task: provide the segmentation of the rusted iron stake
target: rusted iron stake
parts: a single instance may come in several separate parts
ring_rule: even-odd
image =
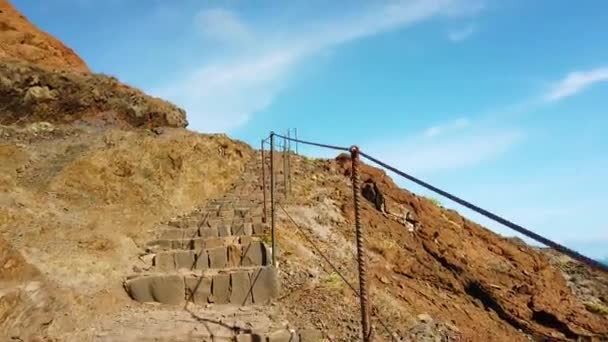
[[[298,141],[297,141],[298,139],[297,128],[294,128],[294,133],[296,141],[295,144],[295,152],[297,156],[299,154],[298,149]]]
[[[287,191],[288,187],[287,180],[288,175],[287,164],[287,139],[284,135],[283,140],[283,154],[282,152],[283,160],[283,177],[284,193],[285,199],[286,201],[288,196]]]
[[[290,153],[291,151],[291,128],[288,128],[287,135],[287,149]]]
[[[287,173],[288,187],[288,191],[291,195],[292,190],[292,186],[291,167],[291,142],[290,129],[288,129],[288,131],[287,136],[289,140],[288,144],[287,159]]]
[[[367,281],[366,268],[366,257],[364,243],[364,232],[361,224],[360,211],[360,190],[359,167],[359,150],[357,146],[353,146],[350,148],[352,167],[352,177],[353,189],[354,207],[357,249],[358,258],[358,264],[360,295],[361,317],[363,340],[365,342],[371,341],[371,332],[369,319]]]
[[[266,195],[266,187],[265,166],[265,152],[264,139],[262,139],[261,143],[261,147],[262,171],[261,169],[262,175],[262,181],[263,203],[263,209],[262,222],[265,223],[267,222],[267,216]]]
[[[270,193],[271,215],[271,229],[272,261],[272,265],[276,268],[276,258],[277,252],[276,247],[275,224],[275,191],[274,152],[274,137],[275,133],[271,131],[270,136]]]

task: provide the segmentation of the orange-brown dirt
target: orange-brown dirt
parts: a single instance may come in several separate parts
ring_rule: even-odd
[[[55,38],[37,28],[32,24],[6,0],[0,0],[0,124],[7,125],[45,121],[53,123],[82,123],[126,127],[186,127],[188,124],[184,110],[166,101],[145,94],[139,90],[119,82],[116,78],[99,74],[91,74],[83,61],[71,50]]]
[[[12,335],[26,340],[32,336],[60,336],[91,324],[94,317],[115,313],[131,303],[121,285],[124,276],[130,273],[154,224],[205,203],[208,198],[226,191],[242,170],[253,152],[247,145],[233,141],[222,135],[202,135],[179,129],[125,131],[117,129],[59,127],[35,123],[24,127],[0,127],[0,235],[14,250],[2,245],[0,271],[0,342]],[[28,324],[30,317],[42,316],[47,320],[42,324]],[[29,295],[29,291],[36,294],[42,291],[43,295]]]
[[[63,298],[62,290],[47,281],[38,269],[27,262],[20,254],[0,236],[0,327],[1,331],[0,338],[16,337],[20,336],[22,331],[43,331],[52,322],[59,311],[68,310],[69,302]]]
[[[140,259],[156,225],[204,205],[208,199],[225,193],[241,176],[247,163],[259,156],[251,147],[222,135],[197,134],[183,129],[187,124],[184,111],[167,102],[151,97],[108,76],[89,74],[85,64],[63,44],[36,29],[6,1],[0,0],[0,233],[0,340],[108,341],[128,328],[153,332],[175,330],[175,336],[157,341],[182,340],[202,323],[178,307],[152,307],[132,301],[121,286],[124,278],[145,262]],[[391,336],[407,341],[445,341],[608,340],[608,277],[569,260],[497,235],[450,210],[437,206],[430,200],[397,187],[383,171],[363,165],[361,181],[374,180],[385,197],[389,214],[380,213],[372,203],[362,199],[362,216],[369,259],[370,296],[376,340],[388,340]],[[349,159],[319,160],[292,156],[292,193],[277,206],[277,252],[283,292],[267,318],[320,328],[329,341],[359,340],[358,299],[338,275],[356,285],[357,274]],[[250,182],[244,190],[259,191],[260,183]],[[223,314],[206,311],[206,315],[221,321]],[[278,167],[278,189],[284,188]]]
[[[121,83],[115,78],[103,75],[67,71],[51,72],[34,64],[16,62],[0,64],[0,124],[8,125],[15,124],[21,125],[33,122],[44,121],[59,124],[83,124],[99,126],[148,128],[165,126],[170,127],[187,127],[185,111],[166,101],[149,96],[138,90]]]
[[[25,61],[42,66],[50,70],[70,70],[88,73],[89,69],[83,60],[71,49],[58,40],[29,22],[27,18],[23,15],[10,3],[6,0],[0,0],[0,61],[5,62],[9,60]]]
[[[385,229],[386,238],[401,242],[408,246],[416,246],[416,256],[400,254],[384,256],[395,265],[394,272],[402,274],[417,273],[417,277],[430,280],[438,287],[466,298],[472,298],[502,321],[533,335],[553,338],[564,337],[573,338],[590,333],[608,335],[608,322],[606,318],[589,313],[570,291],[559,269],[553,268],[545,255],[530,248],[500,237],[481,226],[464,218],[454,211],[438,207],[429,200],[399,189],[382,171],[363,165],[362,178],[371,178],[380,183],[391,200],[410,209],[418,216],[421,227],[413,236],[397,229]],[[458,304],[452,301],[453,309],[459,310]],[[423,267],[420,262],[424,257],[427,261]],[[442,308],[447,303],[440,303]]]
[[[513,239],[503,238],[461,216],[457,212],[436,206],[431,200],[398,188],[383,171],[363,164],[361,181],[374,180],[385,195],[388,211],[400,214],[410,210],[412,221],[416,221],[414,230],[392,215],[384,215],[369,202],[363,199],[362,221],[367,233],[366,243],[370,254],[371,299],[377,313],[375,321],[377,333],[384,334],[383,322],[403,337],[410,321],[420,314],[429,314],[436,323],[448,324],[441,340],[494,341],[559,340],[608,340],[608,316],[595,306],[591,307],[569,286],[559,268],[554,266],[546,254]],[[313,237],[313,241],[355,282],[355,264],[352,193],[349,180],[350,160],[342,155],[336,160],[325,161],[293,158],[293,193],[287,211]],[[354,326],[334,317],[346,317],[357,325],[355,298],[323,260],[317,258],[316,262],[328,270],[333,286],[308,289],[301,284],[292,286],[300,301],[314,303],[315,315],[322,318],[318,323],[345,336]],[[291,228],[281,233],[282,259],[297,276],[299,268],[311,274],[310,253],[301,250],[313,248],[287,218],[283,217],[284,226]],[[606,298],[605,288],[595,286],[598,298]],[[606,275],[597,275],[596,282],[607,279]]]

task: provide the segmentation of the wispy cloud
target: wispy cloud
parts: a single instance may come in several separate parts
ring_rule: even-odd
[[[463,41],[468,38],[474,33],[476,29],[474,25],[471,24],[467,26],[466,27],[454,30],[449,31],[447,35],[448,39],[453,42],[459,42]]]
[[[300,63],[331,48],[359,39],[406,27],[437,16],[467,15],[480,9],[479,1],[455,0],[410,0],[368,6],[348,15],[341,15],[340,18],[328,19],[321,22],[312,20],[307,21],[311,26],[299,31],[285,32],[266,32],[256,29],[257,34],[252,36],[248,25],[239,20],[237,15],[226,10],[205,11],[197,16],[197,25],[217,37],[228,39],[248,37],[257,42],[237,55],[222,56],[221,61],[206,61],[188,71],[186,75],[161,89],[151,90],[154,94],[167,98],[187,109],[192,128],[207,131],[226,131],[246,123],[252,114],[271,104]]]
[[[548,93],[544,97],[545,101],[552,102],[574,95],[588,88],[597,83],[608,81],[608,67],[601,67],[592,70],[584,71],[577,71],[571,72],[564,78],[553,85]]]
[[[460,118],[453,121],[443,124],[432,126],[428,128],[424,131],[423,135],[429,138],[435,137],[447,132],[448,132],[465,128],[470,124],[469,119],[465,118]]]
[[[514,128],[499,129],[494,126],[497,121],[510,121],[515,117],[529,114],[546,106],[551,102],[573,95],[599,82],[608,81],[608,66],[588,71],[571,72],[540,97],[536,96],[509,106],[490,110],[483,113],[472,120],[466,117],[462,117],[431,126],[420,132],[417,136],[406,141],[399,141],[377,142],[372,144],[379,153],[383,153],[387,160],[402,161],[409,171],[427,174],[473,166],[499,156],[522,141],[526,133],[520,129]],[[407,158],[399,155],[404,150],[408,151]],[[408,163],[415,159],[415,164]],[[393,154],[390,150],[399,151]],[[389,150],[386,146],[392,146]]]
[[[430,144],[426,142],[422,143],[415,142],[403,145],[400,149],[409,151],[408,156],[408,160],[414,160],[417,162],[408,166],[411,171],[421,174],[426,174],[441,171],[458,169],[468,167],[475,166],[482,162],[496,158],[508,150],[523,137],[522,133],[518,131],[502,131],[484,133],[476,136],[452,138],[440,141]]]
[[[208,65],[199,69],[170,87],[157,92],[183,106],[188,110],[188,117],[193,128],[208,132],[223,132],[246,123],[251,113],[262,109],[271,103],[275,96],[283,87],[283,78],[294,61],[294,56],[287,51],[275,51],[273,55],[267,55],[262,59],[247,59],[234,63]]]
[[[221,8],[214,8],[212,9],[205,9],[196,14],[194,21],[199,32],[209,38],[223,42],[244,43],[251,41],[254,36],[249,27],[244,22],[239,19],[235,13]]]
[[[435,134],[433,139],[428,139],[429,130],[406,140],[380,141],[372,142],[365,149],[384,160],[393,161],[396,167],[400,167],[417,175],[428,175],[440,172],[477,166],[481,163],[497,158],[521,141],[524,137],[524,132],[518,129],[509,128],[478,127],[471,125],[468,121],[456,121],[435,127],[448,127],[463,126],[454,134]],[[405,156],[402,151],[408,151]]]

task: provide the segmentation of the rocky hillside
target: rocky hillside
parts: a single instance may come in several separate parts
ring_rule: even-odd
[[[228,310],[207,305],[190,307],[144,304],[133,301],[123,287],[125,277],[150,267],[148,240],[169,223],[199,224],[201,209],[227,192],[261,199],[261,155],[249,146],[224,135],[197,134],[184,129],[187,123],[184,111],[167,102],[149,96],[108,76],[91,74],[84,63],[60,42],[35,28],[6,1],[0,0],[0,191],[0,341],[141,341],[136,337],[146,332],[148,341],[189,341],[212,323],[224,330],[234,329],[227,322],[247,320],[243,325],[252,331],[257,323],[291,330],[292,326],[313,327],[324,335],[324,340],[351,341],[359,339],[358,299],[341,277],[356,285],[352,190],[348,155],[326,160],[291,155],[292,185],[278,184],[278,190],[293,189],[277,208],[277,225],[280,297],[265,309],[232,308]],[[541,341],[608,340],[607,283],[605,276],[561,257],[499,236],[456,213],[399,187],[381,170],[364,165],[362,177],[367,195],[382,192],[386,201],[384,213],[371,201],[364,201],[362,217],[367,234],[373,324],[377,340],[430,341]],[[281,170],[276,170],[279,181],[284,179]],[[278,154],[275,165],[283,165]]]
[[[90,324],[96,316],[108,313],[116,314],[131,301],[122,289],[122,278],[131,272],[141,250],[138,246],[148,239],[149,231],[157,222],[204,204],[208,198],[225,192],[239,175],[253,151],[248,146],[219,135],[202,135],[179,129],[129,131],[107,128],[102,130],[92,127],[57,127],[47,123],[36,123],[23,127],[0,126],[0,235],[3,239],[0,251],[0,342],[14,336],[25,340],[30,336],[59,336]]]
[[[8,340],[9,337],[22,335],[22,331],[39,331],[50,322],[54,320],[55,312],[65,311],[67,302],[60,299],[62,295],[61,290],[49,283],[37,268],[27,262],[22,255],[0,236],[0,286],[0,328],[2,332],[0,336],[3,340]]]
[[[199,325],[179,307],[155,308],[133,302],[122,288],[124,276],[133,273],[156,227],[182,214],[183,220],[197,208],[204,207],[207,200],[225,193],[241,176],[246,163],[257,165],[257,176],[261,163],[250,147],[222,136],[193,134],[182,129],[127,131],[115,129],[60,127],[39,123],[21,127],[3,127],[0,133],[0,234],[4,238],[0,260],[0,332],[22,338],[39,335],[77,342],[87,336],[137,326],[141,330],[164,331],[167,325],[182,324],[193,330]],[[374,306],[374,323],[378,340],[388,340],[390,333],[414,341],[525,341],[531,339],[563,341],[608,336],[606,313],[598,309],[607,292],[598,278],[567,278],[544,253],[495,234],[451,211],[435,206],[431,201],[396,187],[382,171],[366,166],[363,181],[374,181],[387,199],[388,216],[380,213],[370,201],[363,202],[363,216],[370,255],[371,302]],[[356,283],[352,201],[347,158],[317,160],[293,156],[292,191],[278,209],[278,251],[282,289],[273,314],[264,319],[279,319],[317,328],[334,341],[350,341],[358,339],[357,298],[326,261],[330,260],[351,283]],[[259,179],[241,189],[260,197]],[[577,266],[577,274],[591,272]],[[590,302],[589,290],[597,300]]]
[[[4,110],[0,111],[0,124],[8,125],[13,124],[21,125],[34,122],[44,121],[56,124],[80,124],[126,128],[130,127],[147,128],[167,126],[172,127],[187,127],[185,112],[171,103],[149,96],[138,90],[121,83],[115,78],[107,76],[67,71],[52,72],[33,64],[18,62],[0,63],[0,107]]]
[[[139,90],[119,82],[116,78],[103,75],[89,73],[86,65],[75,53],[53,37],[42,31],[32,24],[6,0],[0,0],[0,71],[0,125],[22,124],[43,121],[62,124],[83,123],[100,126],[125,127],[186,127],[188,123],[183,110],[168,102],[145,94]]]
[[[561,271],[569,288],[575,293],[585,306],[588,311],[602,315],[608,316],[608,274],[591,269],[576,261],[553,250],[543,249],[543,251],[549,258],[551,263]]]
[[[606,294],[605,275],[594,273],[596,278],[578,276],[579,284],[564,275],[546,254],[513,239],[503,238],[450,210],[437,206],[433,201],[397,187],[382,170],[363,165],[362,182],[373,183],[385,194],[387,214],[383,214],[370,200],[363,203],[362,219],[367,232],[367,243],[370,252],[371,290],[376,313],[375,322],[378,333],[384,333],[384,324],[400,336],[414,335],[420,337],[429,335],[442,341],[463,339],[469,341],[525,341],[529,339],[559,341],[583,339],[604,340],[608,337],[608,315],[598,308]],[[353,222],[352,191],[350,184],[350,164],[348,156],[340,156],[335,160],[313,160],[305,158],[293,158],[293,193],[285,212],[280,211],[284,226],[281,237],[282,257],[287,273],[298,281],[284,279],[301,301],[315,302],[313,311],[304,314],[344,336],[348,336],[355,324],[345,322],[357,322],[355,296],[318,254],[313,244],[344,272],[352,282],[356,282]],[[312,288],[301,280],[320,272],[327,283]],[[594,291],[594,302],[582,294]],[[580,264],[578,273],[592,272]],[[312,241],[302,238],[303,231]]]
[[[18,61],[26,61],[40,66],[50,70],[69,70],[83,72],[88,72],[89,69],[83,60],[71,49],[58,40],[29,22],[26,17],[17,10],[6,0],[0,0],[0,59],[4,62],[9,60]]]

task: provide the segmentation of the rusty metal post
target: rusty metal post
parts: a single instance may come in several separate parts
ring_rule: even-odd
[[[291,139],[290,141],[291,135],[291,128],[288,128],[286,138],[287,136],[287,150],[290,151],[291,151]]]
[[[361,224],[360,211],[360,192],[359,165],[359,150],[357,146],[353,146],[350,148],[352,167],[352,179],[353,187],[354,209],[356,234],[358,270],[359,274],[360,299],[363,340],[365,342],[371,341],[371,330],[369,318],[368,301],[366,253],[365,254],[364,237],[364,232]]]
[[[287,140],[286,136],[283,136],[283,154],[282,152],[283,160],[283,175],[284,191],[285,199],[286,201],[288,196],[287,191],[288,187],[287,180],[288,175],[287,164]]]
[[[275,179],[274,172],[275,174],[274,165],[274,137],[275,133],[271,131],[270,136],[270,193],[271,215],[271,237],[272,259],[272,265],[276,268],[276,257],[277,253],[276,246],[275,223]]]
[[[262,222],[265,223],[267,222],[267,216],[266,195],[266,188],[265,167],[265,147],[264,145],[265,141],[263,138],[261,141],[261,147],[262,171],[261,169],[262,175],[262,181],[263,203],[263,209]]]
[[[292,186],[291,167],[291,138],[290,133],[291,129],[288,129],[287,137],[288,137],[287,159],[287,171],[288,187],[288,191],[291,195]]]
[[[296,141],[295,142],[295,152],[297,156],[299,154],[298,149],[298,141],[297,141],[298,139],[297,128],[294,128],[294,133]]]

